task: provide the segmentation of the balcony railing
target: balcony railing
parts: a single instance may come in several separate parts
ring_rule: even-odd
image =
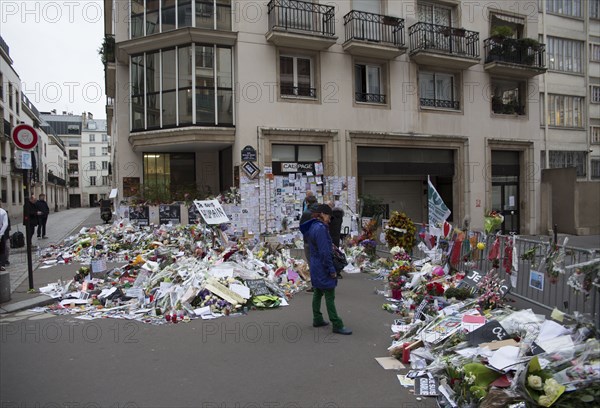
[[[424,98],[420,98],[420,105],[424,107],[429,107],[442,108],[453,109],[457,110],[460,109],[460,101],[445,100],[433,99]]]
[[[63,179],[49,172],[47,175],[47,179],[49,183],[52,183],[56,185],[62,186],[66,186],[66,181]]]
[[[268,4],[268,16],[270,29],[278,28],[279,29],[299,31],[309,34],[325,36],[335,36],[335,18],[334,7],[301,1],[291,0],[271,0]]]
[[[374,103],[385,104],[386,102],[386,95],[378,94],[367,93],[355,92],[355,99],[357,102]]]
[[[535,40],[526,38],[520,39],[507,38],[499,39],[489,38],[484,41],[484,46],[485,62],[488,63],[497,61],[511,63],[544,69],[545,67],[545,44],[540,44]]]
[[[303,86],[298,87],[287,85],[281,85],[280,87],[282,96],[300,96],[305,97],[316,98],[316,88],[305,87]]]
[[[473,58],[479,58],[479,33],[465,29],[427,23],[419,22],[409,28],[409,32],[410,52],[421,51],[439,51],[458,56]]]
[[[346,41],[353,40],[358,40],[369,41],[385,45],[391,45],[402,48],[405,44],[404,35],[404,20],[400,18],[381,15],[361,11],[353,10],[344,16],[344,21]]]

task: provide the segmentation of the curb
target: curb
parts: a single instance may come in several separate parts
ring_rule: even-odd
[[[8,303],[1,307],[0,308],[0,315],[4,314],[13,313],[19,311],[36,307],[45,306],[54,303],[55,299],[49,296],[45,295],[41,295],[34,298],[25,300],[18,302],[12,303]]]

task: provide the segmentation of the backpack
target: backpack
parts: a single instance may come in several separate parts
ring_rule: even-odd
[[[10,247],[13,248],[21,248],[25,246],[25,238],[23,233],[19,231],[17,231],[10,236]]]

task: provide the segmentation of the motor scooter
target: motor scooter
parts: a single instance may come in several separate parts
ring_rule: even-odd
[[[101,200],[100,203],[100,216],[103,221],[107,224],[111,221],[112,217],[112,204],[110,200]]]

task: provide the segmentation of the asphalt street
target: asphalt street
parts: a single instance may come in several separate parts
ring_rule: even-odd
[[[115,319],[86,321],[25,311],[0,317],[0,399],[2,407],[200,407],[207,408],[312,407],[316,408],[359,407],[435,407],[434,399],[419,401],[398,383],[397,371],[383,369],[374,358],[386,356],[394,316],[382,310],[383,297],[373,292],[382,285],[363,274],[349,275],[340,282],[336,300],[341,317],[355,332],[350,336],[333,335],[330,328],[313,328],[311,324],[311,294],[303,292],[293,297],[289,306],[208,321],[196,320],[191,322],[156,326]]]

